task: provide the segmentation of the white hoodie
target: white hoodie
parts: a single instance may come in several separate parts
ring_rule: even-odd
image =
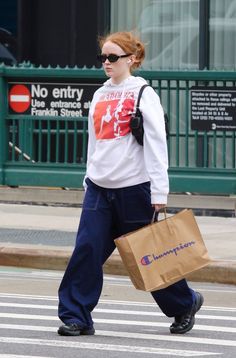
[[[138,94],[140,89],[146,82],[143,78],[131,76],[118,85],[112,83],[111,79],[107,80],[102,87],[97,90],[94,94],[89,113],[89,135],[87,165],[86,177],[99,186],[106,188],[121,188],[151,181],[151,204],[167,204],[167,197],[169,189],[168,174],[167,175],[168,164],[168,160],[166,139],[163,110],[158,96],[154,90],[150,87],[145,88],[140,101],[140,109],[143,115],[144,137],[144,145],[140,146],[131,132],[129,126],[130,118],[131,114],[135,113]]]

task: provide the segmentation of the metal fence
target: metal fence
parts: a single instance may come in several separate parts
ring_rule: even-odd
[[[30,185],[37,186],[51,186],[75,188],[81,187],[86,167],[87,135],[87,112],[80,111],[78,116],[68,115],[65,111],[62,117],[55,108],[47,113],[39,110],[32,112],[11,108],[10,103],[10,91],[13,85],[45,83],[45,93],[48,86],[66,86],[72,94],[74,89],[85,87],[94,90],[105,80],[103,70],[93,69],[63,68],[36,68],[27,65],[20,67],[10,67],[0,66],[0,184],[12,186]],[[147,79],[160,96],[162,104],[169,117],[170,136],[168,140],[169,158],[170,167],[169,171],[171,192],[185,192],[215,194],[231,194],[236,193],[236,127],[231,126],[221,131],[216,128],[198,129],[192,129],[192,104],[191,91],[197,89],[214,91],[218,89],[228,91],[232,94],[236,92],[236,72],[198,71],[167,71],[163,72],[145,71],[140,71],[136,74]],[[230,109],[233,119],[233,124],[236,119],[235,97],[231,95]],[[40,107],[45,102],[34,99]],[[209,125],[209,118],[200,122]],[[59,96],[61,92],[56,90],[55,95]],[[91,91],[87,96],[92,96]],[[225,107],[226,112],[230,107]]]

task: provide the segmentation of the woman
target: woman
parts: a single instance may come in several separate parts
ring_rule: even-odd
[[[99,56],[106,74],[109,78],[95,93],[91,105],[89,115],[89,136],[87,170],[85,178],[85,184],[86,190],[75,248],[59,288],[59,316],[64,324],[58,330],[59,335],[91,335],[95,333],[91,313],[98,302],[102,290],[103,280],[102,266],[111,254],[115,248],[114,239],[126,233],[137,229],[150,223],[154,210],[158,211],[166,206],[169,187],[168,182],[168,163],[166,137],[163,110],[158,96],[151,87],[147,87],[142,94],[140,105],[144,124],[144,146],[139,145],[130,130],[130,117],[135,111],[135,104],[140,89],[146,82],[143,78],[131,76],[132,71],[140,66],[144,58],[145,52],[144,45],[130,32],[118,32],[107,36],[100,41],[101,52]],[[192,329],[195,321],[194,315],[200,308],[203,302],[203,298],[201,294],[190,289],[186,281],[182,280],[164,289],[150,293],[163,312],[167,317],[174,317],[174,321],[170,328],[171,333],[184,333]]]

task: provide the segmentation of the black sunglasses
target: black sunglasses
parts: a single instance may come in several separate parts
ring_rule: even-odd
[[[120,56],[113,54],[106,55],[104,54],[99,54],[101,55],[97,55],[97,59],[103,63],[108,59],[109,62],[113,63],[117,61],[118,61],[119,58],[122,58],[130,56],[131,54],[120,55]]]

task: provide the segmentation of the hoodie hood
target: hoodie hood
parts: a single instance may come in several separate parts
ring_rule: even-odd
[[[141,77],[137,76],[138,77],[134,76],[130,75],[132,76],[130,76],[118,84],[113,83],[111,78],[110,78],[106,81],[105,81],[103,85],[106,87],[116,87],[123,86],[127,84],[127,85],[133,82],[134,82],[139,85],[140,82],[140,86],[147,83],[146,80]]]

